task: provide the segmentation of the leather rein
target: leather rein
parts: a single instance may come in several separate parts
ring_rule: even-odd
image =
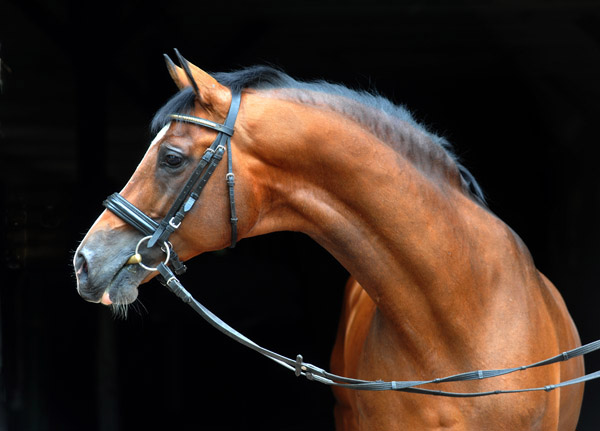
[[[372,381],[350,378],[337,375],[303,361],[302,355],[297,355],[296,359],[289,358],[262,347],[234,329],[215,315],[195,299],[184,287],[176,276],[184,273],[186,268],[168,241],[169,236],[180,226],[183,219],[197,201],[204,187],[226,152],[228,161],[226,178],[230,203],[231,247],[235,247],[237,240],[237,221],[234,190],[235,179],[233,171],[231,147],[231,139],[241,100],[241,93],[232,93],[232,100],[226,120],[221,124],[189,115],[171,114],[170,118],[176,121],[185,122],[216,130],[219,134],[204,153],[198,165],[162,221],[157,222],[133,205],[118,193],[111,194],[103,203],[106,208],[145,235],[138,243],[136,249],[137,263],[147,270],[158,271],[162,277],[161,282],[184,302],[190,306],[204,319],[215,328],[227,336],[283,366],[295,372],[296,376],[304,376],[309,379],[328,385],[357,390],[382,391],[390,390],[451,397],[475,397],[502,394],[539,391],[549,391],[562,387],[600,378],[600,371],[556,384],[533,388],[466,393],[462,392],[450,392],[421,388],[422,385],[487,379],[568,360],[600,349],[600,340],[590,343],[536,363],[518,367],[492,370],[478,370],[430,380],[412,381]],[[168,257],[155,268],[150,268],[143,264],[137,252],[141,243],[147,240],[148,249],[159,243]]]

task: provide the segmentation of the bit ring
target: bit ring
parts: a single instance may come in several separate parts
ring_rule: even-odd
[[[167,265],[170,259],[170,245],[166,242],[164,242],[164,248],[161,247],[161,250],[166,253],[166,258],[164,262],[165,265]],[[136,244],[135,253],[136,255],[139,254],[139,248],[142,243],[147,240],[148,240],[153,237],[151,236],[148,236],[141,238],[137,245]],[[142,263],[141,259],[138,263],[141,267],[149,271],[158,271],[158,267],[150,267]]]

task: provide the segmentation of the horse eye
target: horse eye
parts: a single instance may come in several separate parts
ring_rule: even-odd
[[[165,163],[170,167],[177,167],[181,164],[183,160],[182,157],[176,154],[170,153],[165,156]]]

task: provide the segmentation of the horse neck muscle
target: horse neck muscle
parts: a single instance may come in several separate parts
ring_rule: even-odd
[[[301,231],[308,234],[335,256],[362,285],[383,313],[393,319],[409,320],[417,313],[439,314],[445,309],[450,331],[471,320],[480,308],[447,307],[466,297],[474,298],[484,304],[494,293],[494,286],[489,283],[495,267],[506,264],[525,266],[523,273],[533,274],[534,268],[524,264],[520,256],[528,253],[504,224],[465,195],[452,180],[448,181],[422,172],[392,148],[344,117],[313,108],[295,105],[280,107],[269,115],[290,126],[273,132],[272,121],[268,139],[255,145],[266,152],[269,202],[264,205],[269,208],[255,229]],[[483,250],[489,250],[489,244],[494,244],[495,253],[486,253],[486,260],[482,260]]]

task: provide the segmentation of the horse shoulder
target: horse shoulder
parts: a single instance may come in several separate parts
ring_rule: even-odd
[[[546,293],[550,317],[550,321],[554,323],[556,336],[561,351],[567,351],[581,345],[579,335],[575,325],[568,311],[564,300],[558,290],[548,278],[540,272],[539,275]],[[568,386],[560,389],[560,393],[559,430],[573,429],[577,423],[579,418],[584,386],[580,384],[578,385]],[[560,380],[565,381],[584,375],[584,362],[582,356],[568,361],[560,363]]]
[[[360,359],[376,308],[375,304],[359,283],[351,277],[346,285],[337,336],[331,357],[331,369],[334,374],[357,378]],[[344,430],[353,430],[356,426],[356,414],[355,392],[347,389],[333,388],[337,403],[335,412],[337,429]]]

